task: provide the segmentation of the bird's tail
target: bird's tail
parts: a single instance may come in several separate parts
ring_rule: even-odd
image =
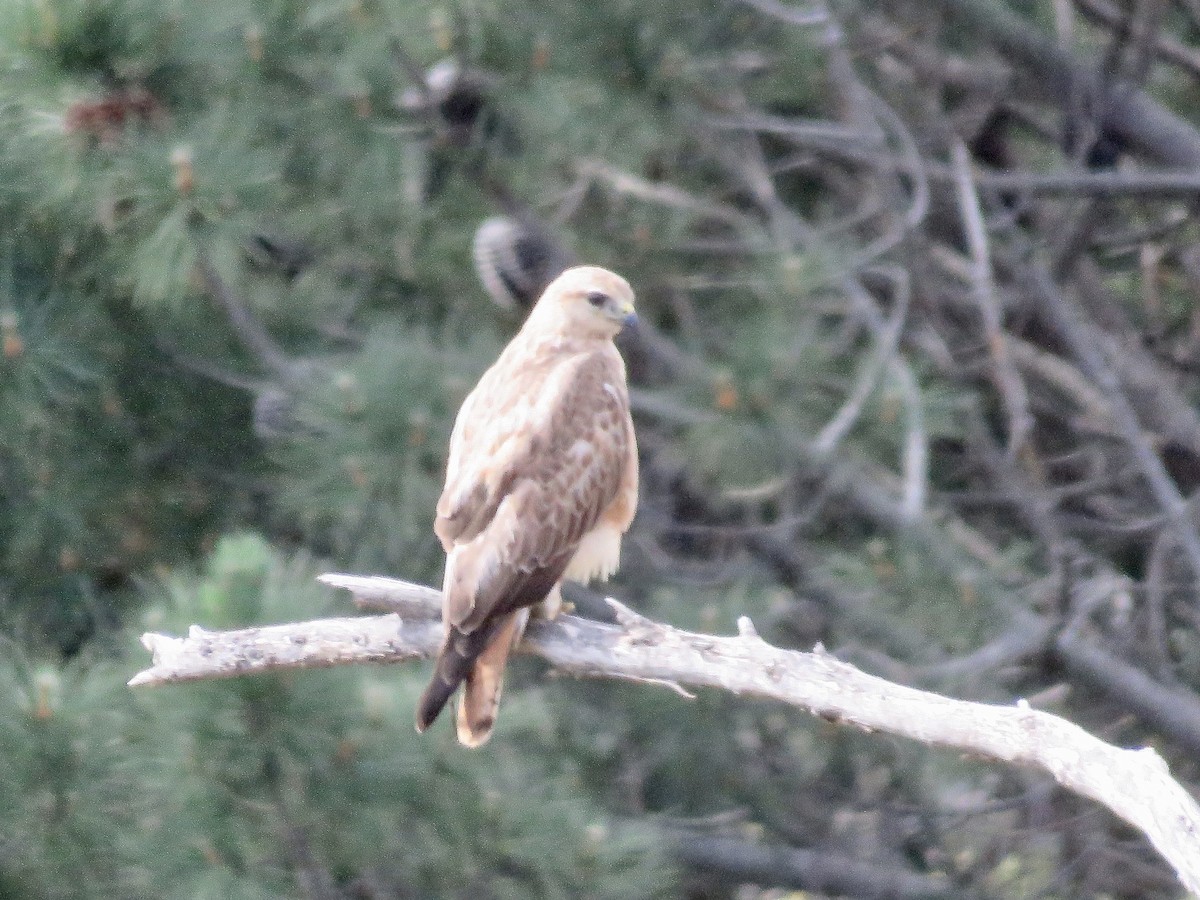
[[[476,662],[487,650],[499,632],[507,631],[513,615],[497,617],[494,621],[484,623],[473,631],[465,632],[453,626],[449,627],[446,638],[436,658],[434,674],[421,696],[417,705],[416,726],[418,732],[424,732],[436,719],[461,683],[472,679]]]
[[[475,661],[465,680],[458,707],[457,722],[457,735],[460,742],[469,747],[478,747],[487,741],[493,730],[503,686],[503,681],[508,654],[523,634],[531,610],[527,607],[503,618],[490,642]]]
[[[416,730],[423,733],[436,719],[450,698],[470,673],[475,661],[484,650],[493,630],[485,626],[467,634],[452,626],[448,628],[446,637],[436,659],[434,672],[417,705]]]
[[[506,660],[510,650],[523,634],[530,607],[544,600],[559,581],[571,554],[565,552],[532,572],[511,572],[504,578],[491,580],[482,596],[473,580],[465,576],[473,557],[459,557],[456,550],[447,565],[443,593],[447,595],[456,590],[470,589],[474,607],[497,611],[486,616],[469,632],[448,623],[446,637],[437,657],[434,674],[418,702],[416,720],[418,733],[429,727],[461,684],[467,684],[458,719],[459,740],[468,746],[479,746],[490,736],[498,704]]]

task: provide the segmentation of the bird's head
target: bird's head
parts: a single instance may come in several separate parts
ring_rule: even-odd
[[[557,327],[574,335],[605,338],[614,337],[623,327],[635,323],[634,294],[628,282],[620,276],[603,268],[592,266],[578,266],[566,270],[547,287],[531,315],[544,322],[551,321]]]

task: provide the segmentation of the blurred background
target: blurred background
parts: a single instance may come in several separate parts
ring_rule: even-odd
[[[0,23],[0,898],[479,898],[1177,898],[1181,888],[1139,834],[1042,775],[821,722],[794,710],[710,692],[691,701],[644,685],[553,678],[529,658],[513,665],[497,734],[482,752],[460,749],[448,724],[417,737],[411,711],[429,666],[340,669],[130,692],[124,682],[147,663],[140,632],[245,626],[351,613],[349,600],[314,584],[329,569],[438,583],[442,555],[431,528],[453,413],[550,277],[576,260],[616,268],[634,284],[645,328],[620,340],[630,368],[642,464],[641,506],[610,592],[646,615],[686,628],[727,634],[744,614],[777,646],[827,649],[882,677],[966,699],[1009,704],[1022,697],[1124,747],[1155,746],[1187,785],[1200,781],[1200,529],[1192,499],[1200,483],[1200,250],[1196,212],[1200,187],[1200,6],[1193,0],[1005,0],[599,3],[228,0],[4,0]]]

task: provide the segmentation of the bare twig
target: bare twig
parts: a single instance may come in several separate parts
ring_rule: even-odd
[[[1194,77],[1200,77],[1200,53],[1167,35],[1158,35],[1155,44],[1155,53],[1164,60],[1183,69]],[[1106,0],[1074,0],[1075,4],[1087,18],[1107,26],[1116,27],[1124,20],[1125,14],[1116,6]]]
[[[951,23],[979,34],[1006,57],[1026,70],[1031,84],[1047,99],[1062,98],[1081,88],[1089,91],[1095,89],[1095,75],[1091,65],[1075,59],[1007,5],[984,0],[932,0],[930,6],[943,13]],[[1193,125],[1166,109],[1140,90],[1122,90],[1115,84],[1103,111],[1103,121],[1098,124],[1131,151],[1165,165],[1194,170],[1200,163],[1200,133]],[[894,9],[901,6],[901,0],[883,0],[883,7]]]
[[[1031,264],[1024,271],[1023,282],[1032,295],[1039,297],[1049,318],[1088,376],[1103,392],[1111,410],[1112,416],[1139,466],[1152,494],[1177,534],[1194,573],[1200,578],[1200,535],[1190,514],[1187,502],[1172,479],[1149,437],[1140,424],[1137,413],[1128,399],[1118,378],[1102,352],[1088,335],[1087,323],[1082,320],[1082,314],[1059,289],[1045,269]]]
[[[1194,170],[1182,171],[1127,171],[1006,172],[979,172],[974,177],[975,185],[984,190],[999,193],[1020,193],[1032,195],[1132,196],[1148,199],[1157,198],[1190,197],[1200,193],[1200,177]],[[951,180],[955,176],[952,170],[931,166],[929,170],[931,177],[941,180]]]
[[[818,456],[833,453],[858,419],[866,402],[874,391],[879,379],[894,355],[906,318],[911,291],[906,281],[902,279],[897,282],[896,295],[890,319],[879,328],[874,329],[876,341],[875,351],[864,366],[850,394],[835,414],[812,441],[812,449]],[[875,307],[868,295],[865,300],[870,306]]]
[[[986,229],[971,175],[968,151],[961,141],[956,140],[951,146],[951,157],[956,179],[959,206],[971,259],[972,295],[980,311],[989,353],[993,363],[993,377],[1007,411],[1009,426],[1008,452],[1014,456],[1024,443],[1032,426],[1028,395],[1010,354],[999,304],[996,296]]]
[[[869,146],[877,137],[877,133],[865,133],[835,121],[771,115],[766,113],[748,111],[737,115],[714,114],[705,117],[704,123],[715,130],[742,130],[785,137],[799,143],[820,147],[861,149],[865,145]]]
[[[904,489],[901,507],[907,519],[914,522],[920,520],[925,510],[929,478],[929,440],[925,425],[924,406],[918,382],[910,367],[897,358],[890,361],[890,368],[904,398],[907,420],[904,447],[901,457],[904,480]]]
[[[1145,593],[1146,641],[1148,652],[1148,665],[1160,681],[1170,676],[1171,669],[1168,645],[1166,588],[1165,584],[1168,561],[1173,542],[1169,532],[1163,531],[1158,535],[1151,548],[1146,564]]]
[[[295,377],[295,368],[287,356],[274,341],[260,323],[251,313],[248,307],[219,274],[202,242],[196,240],[196,266],[205,288],[224,310],[240,341],[268,370],[281,379],[290,380]]]
[[[863,86],[879,127],[894,138],[899,152],[898,170],[907,174],[911,182],[911,200],[903,216],[904,229],[896,229],[898,235],[903,235],[919,226],[929,211],[930,195],[927,172],[917,141],[904,121],[881,96]],[[858,252],[859,258],[873,259],[899,243],[899,237],[890,241],[886,234]]]
[[[1026,341],[1009,336],[1007,342],[1015,362],[1032,377],[1036,377],[1070,399],[1089,417],[1096,423],[1111,424],[1112,416],[1106,399],[1071,363]]]
[[[816,4],[810,8],[798,7],[793,7],[777,0],[739,0],[744,4],[753,8],[765,15],[778,19],[790,25],[801,27],[810,27],[824,24],[828,21],[829,15],[823,4]]]
[[[885,866],[823,849],[813,850],[754,843],[734,837],[699,833],[690,829],[670,829],[673,856],[689,867],[708,872],[737,884],[752,883],[774,887],[789,887],[826,895],[858,897],[887,897],[896,900],[930,900],[971,897],[949,881]]]
[[[1178,376],[1164,368],[1133,336],[1133,327],[1118,323],[1115,330],[1091,329],[1091,338],[1118,375],[1141,419],[1148,427],[1163,436],[1188,448],[1194,453],[1200,454],[1200,417],[1193,399],[1185,392]],[[1082,260],[1075,282],[1081,301],[1094,308],[1119,309],[1120,302],[1104,284],[1104,275],[1093,260]]]
[[[401,68],[412,84],[412,89],[418,93],[423,100],[425,108],[432,109],[433,105],[432,94],[423,69],[407,51],[402,43],[394,36],[388,43],[389,52],[394,62]]]
[[[1124,750],[1108,745],[1067,721],[1021,704],[1005,707],[959,701],[891,683],[866,674],[820,650],[809,654],[775,648],[752,633],[723,637],[686,632],[646,620],[634,631],[563,615],[554,622],[533,622],[520,648],[541,656],[561,671],[581,676],[664,681],[778,700],[827,719],[1013,763],[1031,765],[1049,772],[1064,787],[1100,802],[1140,830],[1172,865],[1189,890],[1200,890],[1200,807],[1174,779],[1153,749]],[[401,619],[397,615],[321,621],[220,633],[196,629],[185,639],[146,634],[142,641],[155,655],[154,667],[132,678],[131,684],[146,685],[276,670],[366,662],[401,661],[431,655],[442,638],[435,591],[395,580],[326,574],[324,583],[349,586],[376,604],[394,592],[406,609],[428,600],[424,618]]]
[[[720,222],[742,233],[753,233],[760,229],[751,219],[731,206],[696,197],[673,185],[653,183],[630,173],[614,168],[602,160],[589,158],[579,161],[575,169],[581,177],[605,184],[612,191],[666,207],[684,211]]]

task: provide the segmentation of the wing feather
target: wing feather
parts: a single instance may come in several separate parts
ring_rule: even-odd
[[[628,485],[632,436],[622,360],[614,347],[563,357],[550,354],[551,365],[539,365],[539,360],[503,355],[465,404],[454,429],[446,486],[438,505],[437,532],[447,550],[446,621],[465,632],[491,617],[539,602],[561,577],[579,543]]]

